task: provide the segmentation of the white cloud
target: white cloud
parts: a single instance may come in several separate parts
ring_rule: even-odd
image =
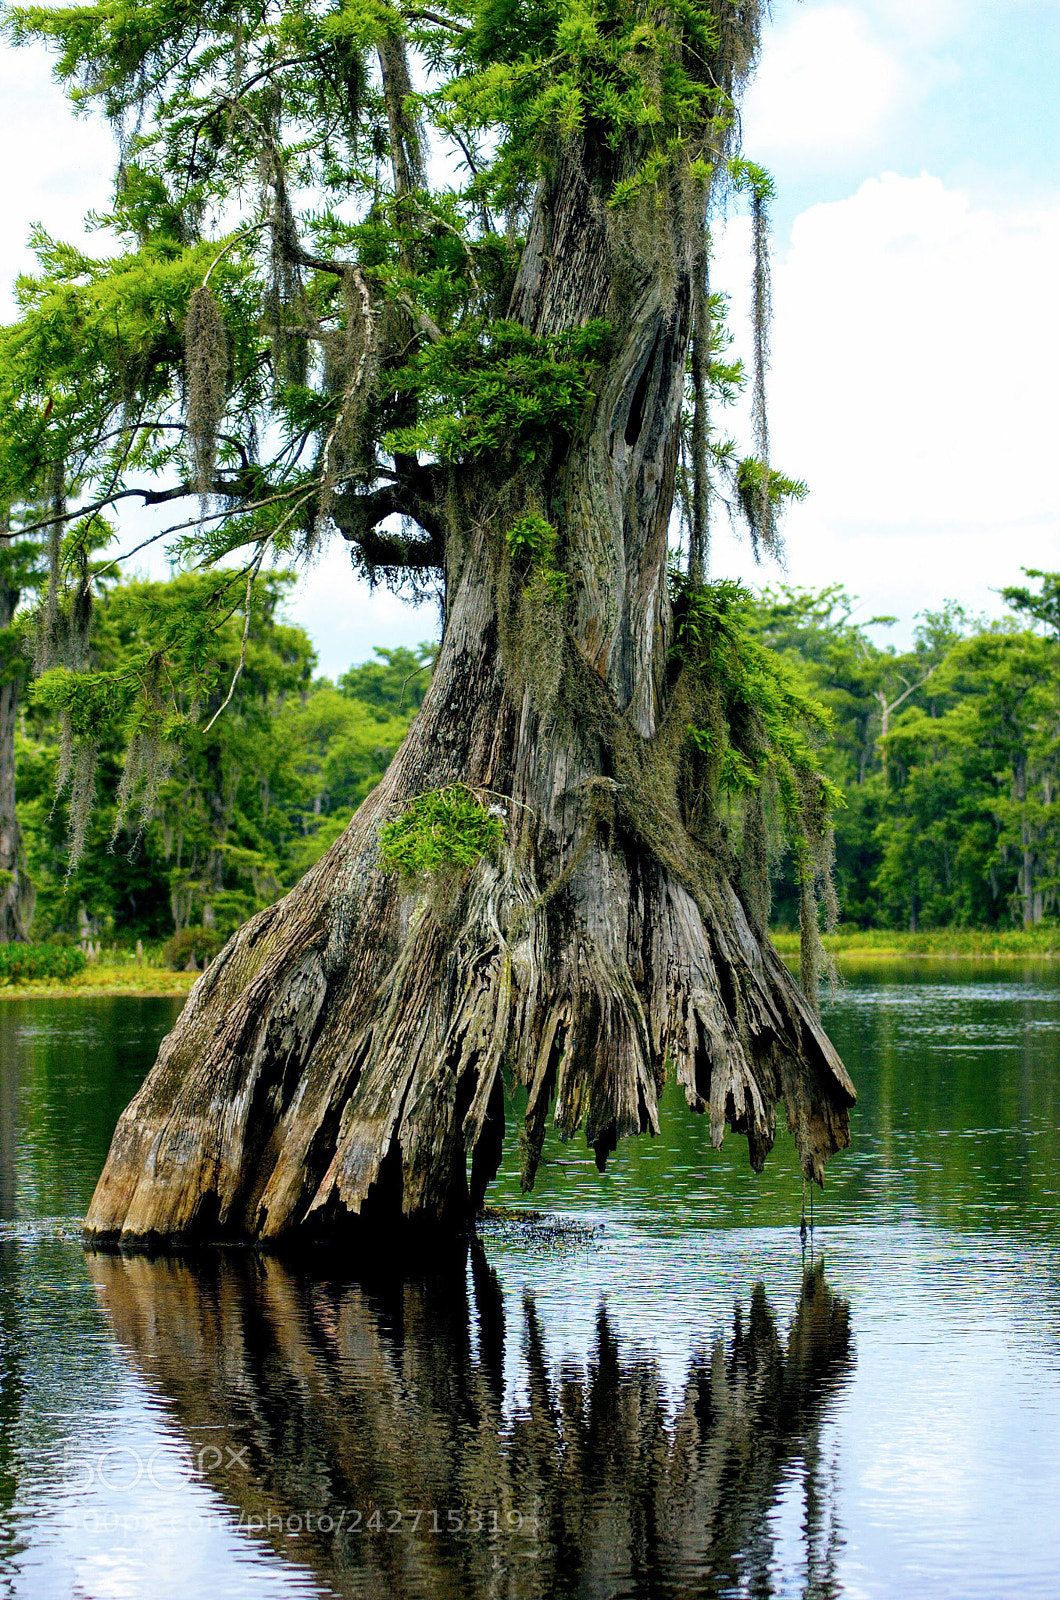
[[[27,242],[30,224],[41,222],[57,238],[98,250],[102,247],[82,227],[86,211],[107,206],[115,162],[115,144],[108,130],[98,117],[76,119],[61,90],[51,78],[51,57],[41,48],[0,48],[0,118],[5,156],[0,192],[6,225],[0,236],[0,317],[14,315],[12,289],[16,276],[35,267]]]
[[[897,54],[877,38],[862,10],[838,4],[795,12],[786,25],[767,35],[760,65],[746,96],[743,115],[745,149],[769,159],[779,150],[801,154],[819,153],[848,160],[851,153],[874,142],[910,88]]]
[[[865,182],[848,200],[811,207],[795,222],[790,248],[774,273],[773,441],[777,462],[811,481],[811,498],[788,517],[791,580],[808,583],[839,581],[905,617],[948,596],[997,609],[990,589],[1017,578],[1019,565],[1056,565],[1060,493],[1052,466],[1058,422],[1055,373],[1060,369],[1060,306],[1055,295],[1055,265],[1060,249],[1060,202],[1029,213],[982,208],[926,173],[915,179],[889,174]],[[719,251],[719,268],[731,282],[745,279],[746,226],[733,223]],[[746,559],[723,542],[718,562],[746,569]]]
[[[744,98],[744,147],[756,157],[786,166],[788,173],[819,169],[846,171],[871,159],[872,168],[896,139],[900,144],[915,127],[932,92],[960,77],[951,49],[983,9],[982,0],[861,0],[856,5],[838,0],[780,0],[772,25],[764,31],[760,64]]]
[[[1057,422],[1055,374],[1060,363],[1060,311],[1055,292],[1055,266],[1060,248],[1060,203],[1051,210],[1011,215],[972,207],[966,198],[927,174],[915,179],[890,175],[868,181],[846,202],[815,206],[796,220],[791,249],[776,279],[778,404],[783,408],[785,441],[816,475],[828,464],[829,497],[840,498],[868,522],[889,522],[915,512],[919,520],[987,526],[1037,518],[1057,508],[1056,479],[1044,466],[1054,456]],[[816,404],[806,406],[808,384]]]
[[[935,44],[952,35],[956,29],[968,25],[972,13],[983,10],[983,0],[864,0],[860,9],[870,15],[881,30],[891,30],[907,43]]]

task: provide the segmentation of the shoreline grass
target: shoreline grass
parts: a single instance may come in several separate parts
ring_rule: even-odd
[[[864,930],[842,926],[823,940],[826,950],[839,961],[904,959],[1051,960],[1060,958],[1060,926],[1002,930],[937,929],[914,933],[898,930]],[[137,995],[146,998],[185,997],[200,974],[127,960],[90,962],[82,972],[65,979],[53,978],[0,980],[0,999],[99,997]],[[799,956],[799,936],[796,930],[774,930],[770,936],[779,952],[789,962]]]
[[[118,964],[102,961],[89,963],[83,971],[69,978],[16,979],[9,981],[0,981],[0,999],[94,997],[137,995],[147,998],[186,996],[200,972],[172,971],[162,967],[132,962]]]
[[[867,930],[840,926],[834,933],[824,935],[824,948],[837,959],[892,959],[913,957],[943,959],[1055,959],[1060,957],[1060,926],[1040,926],[1030,929],[981,930],[969,929],[935,929],[915,932],[873,929]],[[770,934],[779,953],[787,958],[799,952],[799,933],[793,930],[776,930]]]

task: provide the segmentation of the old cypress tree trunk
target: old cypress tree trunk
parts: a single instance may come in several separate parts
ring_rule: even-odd
[[[478,1206],[500,1160],[507,1071],[529,1092],[522,1142],[525,1181],[531,1184],[550,1113],[565,1136],[583,1129],[601,1167],[621,1136],[654,1131],[663,1074],[674,1071],[693,1110],[708,1114],[716,1145],[727,1124],[745,1135],[757,1169],[773,1143],[777,1103],[784,1101],[806,1176],[819,1181],[830,1153],[845,1143],[853,1086],[816,1017],[738,891],[738,876],[714,826],[694,820],[683,753],[689,718],[688,683],[674,665],[666,551],[708,184],[675,178],[621,216],[605,204],[622,161],[573,137],[558,148],[538,193],[507,315],[541,337],[605,318],[615,332],[573,439],[558,445],[546,475],[502,474],[492,459],[450,469],[410,465],[406,493],[382,497],[378,509],[412,515],[443,553],[445,628],[433,684],[404,744],[341,838],[288,896],[244,926],[199,981],[145,1084],[122,1118],[87,1218],[86,1237],[103,1244],[333,1236],[349,1231],[378,1241],[399,1223],[461,1227]],[[466,871],[412,886],[381,863],[377,830],[421,793],[459,782],[503,809],[504,846]],[[531,506],[553,523],[570,602],[559,607],[514,568],[503,530]],[[375,518],[339,497],[335,516],[350,538]]]

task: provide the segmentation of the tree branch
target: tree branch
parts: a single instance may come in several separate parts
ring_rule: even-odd
[[[330,513],[343,538],[357,546],[367,565],[415,569],[439,567],[443,564],[443,536],[432,467],[411,467],[395,482],[366,493],[336,495]],[[410,519],[423,529],[428,538],[414,541],[376,531],[383,522],[395,515]]]
[[[30,534],[92,515],[127,498],[139,497],[145,507],[163,504],[180,498],[192,496],[198,492],[192,485],[181,483],[164,490],[151,490],[144,488],[129,488],[116,491],[76,510],[47,518],[19,529],[19,534]],[[232,480],[215,480],[211,485],[209,493],[237,498],[247,493],[245,478],[238,477]]]

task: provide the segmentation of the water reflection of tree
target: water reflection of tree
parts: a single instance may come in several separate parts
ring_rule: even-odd
[[[343,1595],[457,1597],[769,1595],[775,1592],[775,1510],[781,1495],[801,1494],[801,1592],[822,1599],[835,1593],[833,1565],[838,1536],[830,1488],[820,1468],[820,1430],[825,1406],[852,1363],[848,1309],[829,1289],[819,1268],[808,1272],[786,1341],[760,1286],[730,1336],[691,1358],[684,1389],[673,1398],[653,1360],[623,1355],[602,1307],[587,1373],[552,1367],[534,1303],[526,1300],[520,1403],[504,1405],[505,1319],[498,1281],[480,1253],[469,1277],[461,1265],[423,1281],[372,1285],[307,1283],[273,1260],[221,1259],[199,1263],[94,1257],[89,1266],[118,1337],[174,1408],[191,1451],[227,1503],[245,1519],[272,1520],[271,1543]],[[390,1509],[424,1512],[414,1534],[407,1514],[394,1534],[364,1527],[375,1508],[387,1529]],[[346,1526],[322,1533],[316,1522],[346,1507]],[[464,1531],[433,1533],[431,1509],[445,1531],[452,1510]]]

